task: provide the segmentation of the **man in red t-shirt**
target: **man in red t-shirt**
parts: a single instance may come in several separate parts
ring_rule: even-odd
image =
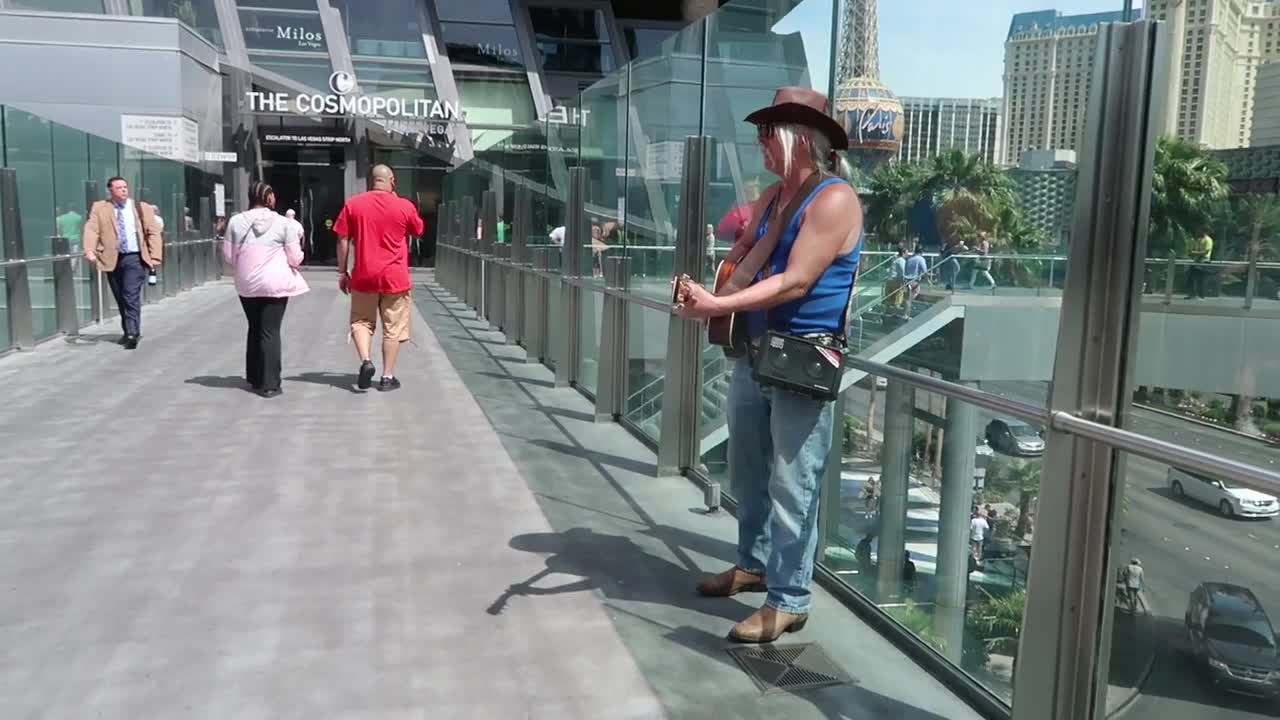
[[[382,349],[384,364],[379,390],[384,391],[400,388],[400,382],[395,373],[400,344],[410,338],[411,284],[408,268],[408,235],[423,235],[424,224],[413,203],[395,194],[395,176],[388,166],[379,164],[370,170],[370,190],[347,199],[336,221],[339,289],[351,295],[350,329],[361,361],[357,384],[360,389],[369,389],[376,370],[371,360],[371,345],[379,316],[383,327]],[[353,271],[348,274],[347,267],[350,246],[353,241],[355,247]]]

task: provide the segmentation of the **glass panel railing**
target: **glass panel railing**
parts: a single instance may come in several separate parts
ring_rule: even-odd
[[[1280,548],[1280,502],[1272,492],[1261,492],[1132,456],[1123,463],[1123,503],[1113,547],[1114,591],[1107,707],[1127,706],[1126,717],[1152,719],[1172,716],[1238,718],[1268,717],[1274,713],[1274,695],[1280,692],[1280,669],[1275,628],[1280,619],[1280,587],[1270,561]],[[1263,467],[1277,467],[1277,452],[1261,443],[1186,424],[1170,426],[1165,417],[1139,412],[1132,419],[1132,427]]]
[[[83,327],[94,320],[93,268],[77,258],[83,252],[82,237],[89,210],[88,203],[108,197],[108,180],[122,175],[129,184],[131,199],[152,205],[163,228],[165,264],[159,271],[160,285],[145,287],[144,298],[149,302],[207,279],[213,270],[213,263],[197,263],[194,258],[208,252],[208,238],[201,238],[199,230],[211,209],[209,200],[217,178],[182,162],[152,155],[44,118],[28,112],[0,106],[3,146],[1,154],[16,175],[17,217],[21,232],[21,256],[27,260],[26,279],[30,294],[32,339],[40,341],[68,328],[61,323],[58,302],[75,302],[75,310],[67,315]],[[109,295],[99,308],[103,319],[117,314]],[[71,281],[60,295],[59,278]],[[202,239],[207,242],[198,249],[189,247]],[[57,264],[71,262],[70,269]],[[5,308],[5,323],[11,309]]]
[[[564,330],[564,319],[561,312],[561,291],[562,281],[557,277],[553,277],[549,280],[548,303],[546,319],[548,350],[544,363],[551,369],[556,369],[557,361],[557,355],[556,350],[562,341]]]
[[[630,424],[651,440],[657,442],[660,430],[666,361],[666,353],[669,315],[637,304],[628,304],[627,375],[627,391],[623,415]]]
[[[1165,136],[1156,148],[1144,297],[1131,355],[1133,404],[1121,418],[1123,428],[1227,459],[1271,469],[1280,469],[1280,376],[1274,370],[1280,349],[1280,301],[1277,297],[1277,257],[1273,238],[1280,237],[1280,200],[1272,193],[1230,192],[1231,169],[1209,148]],[[1280,656],[1273,624],[1280,615],[1280,591],[1270,562],[1280,548],[1280,504],[1273,489],[1249,489],[1232,478],[1210,478],[1137,457],[1127,457],[1117,472],[1117,488],[1123,499],[1111,538],[1116,600],[1112,619],[1110,686],[1127,704],[1126,717],[1143,719],[1170,716],[1238,718],[1270,716],[1274,702],[1248,697],[1280,695]]]
[[[829,524],[824,563],[889,615],[998,696],[1009,701],[1026,591],[1027,566],[1032,547],[1041,456],[1045,448],[1041,428],[922,390],[886,390],[874,382],[856,384],[844,393],[844,415],[838,430],[840,464],[838,497],[826,499],[839,517]]]

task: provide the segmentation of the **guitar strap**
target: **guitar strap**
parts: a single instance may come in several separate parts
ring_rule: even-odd
[[[781,186],[771,203],[769,215],[764,221],[768,222],[767,230],[764,236],[753,245],[751,249],[735,269],[727,286],[733,289],[745,288],[754,282],[756,277],[765,266],[778,244],[781,234],[791,223],[796,213],[818,184],[829,176],[822,172],[815,172],[810,174],[780,214],[775,214],[771,211],[776,208],[777,200],[781,193]]]

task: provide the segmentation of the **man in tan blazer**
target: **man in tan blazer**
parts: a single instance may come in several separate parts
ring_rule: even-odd
[[[121,316],[123,336],[119,342],[127,349],[136,349],[140,336],[141,290],[148,275],[161,265],[163,250],[162,234],[154,206],[129,199],[129,183],[122,177],[112,177],[107,183],[110,200],[94,202],[83,235],[84,256],[105,273]]]

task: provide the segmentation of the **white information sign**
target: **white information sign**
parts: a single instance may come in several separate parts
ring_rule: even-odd
[[[187,118],[174,116],[134,115],[121,115],[121,142],[127,146],[139,151],[175,161],[195,163],[200,160],[199,145],[199,124]]]
[[[214,183],[214,202],[213,215],[216,217],[227,217],[226,207],[225,186],[221,183]]]
[[[203,152],[203,159],[208,162],[233,163],[238,161],[237,153],[233,152],[207,152]]]

